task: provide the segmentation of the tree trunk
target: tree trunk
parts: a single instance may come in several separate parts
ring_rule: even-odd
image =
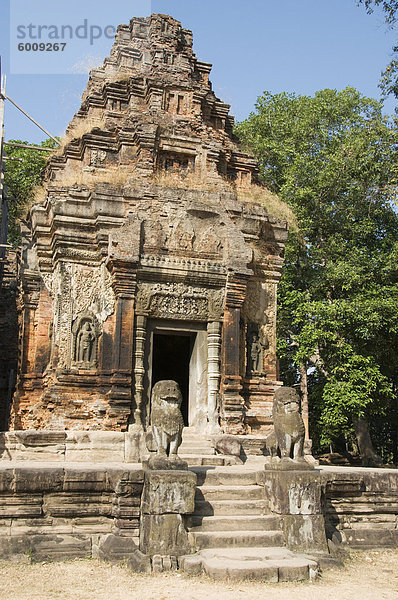
[[[398,464],[398,388],[394,383],[394,389],[395,397],[393,403],[393,415],[392,436],[392,456],[393,464]]]
[[[300,375],[301,405],[302,416],[304,424],[305,430],[305,440],[311,439],[309,437],[309,417],[308,394],[308,385],[307,370],[307,366],[307,364],[300,365]]]
[[[382,465],[382,460],[375,452],[369,431],[368,424],[365,418],[361,417],[353,417],[353,421],[354,429],[358,443],[359,450],[362,462],[364,466],[378,466]]]

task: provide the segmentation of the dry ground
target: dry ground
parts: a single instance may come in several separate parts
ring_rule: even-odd
[[[190,578],[180,574],[172,573],[153,576],[132,574],[125,566],[112,566],[96,560],[77,560],[61,563],[28,564],[0,562],[0,600],[253,600],[290,600],[295,597],[305,600],[398,600],[398,550],[386,551],[352,552],[344,569],[330,569],[324,572],[322,578],[313,583],[270,584],[258,582],[233,583],[212,581],[203,576]]]

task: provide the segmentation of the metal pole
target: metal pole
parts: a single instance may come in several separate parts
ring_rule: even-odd
[[[4,91],[4,98],[8,100],[19,110],[30,120],[37,126],[52,139],[56,142],[59,147],[61,145],[59,141],[53,136],[25,111],[15,102],[8,96],[7,97]]]
[[[55,152],[59,149],[53,148],[48,148],[39,146],[23,144],[11,142],[6,142],[5,140],[4,144],[11,147],[30,149],[46,152]]]
[[[7,244],[8,224],[8,204],[6,196],[6,190],[4,186],[4,173],[5,169],[4,152],[4,105],[6,81],[6,77],[2,74],[1,67],[1,57],[0,60],[0,134],[1,138],[0,149],[0,189],[1,211],[0,243],[1,244],[0,251],[0,257],[1,261],[0,268],[0,288],[1,290],[4,271],[4,262],[6,251],[5,245]]]
[[[0,200],[2,200],[3,196],[4,167],[4,158],[3,160],[4,152],[4,107],[6,79],[5,75],[2,74],[1,63],[1,56],[0,58]]]

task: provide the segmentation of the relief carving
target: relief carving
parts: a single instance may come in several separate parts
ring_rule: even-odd
[[[225,289],[219,290],[212,290],[208,292],[208,302],[209,320],[215,320],[213,321],[221,320],[223,315],[224,310],[225,298]]]
[[[92,268],[81,265],[65,265],[61,264],[54,274],[53,292],[56,299],[55,304],[54,319],[51,344],[52,348],[57,347],[57,367],[63,369],[69,369],[72,363],[94,364],[96,359],[95,355],[96,341],[90,342],[92,332],[98,340],[98,323],[103,323],[113,312],[115,303],[113,291],[111,285],[111,277],[105,266]],[[91,327],[83,327],[84,323],[81,323],[83,340],[79,345],[80,351],[76,347],[76,314],[80,321],[83,315],[87,315],[89,325],[95,329],[91,332]],[[84,346],[84,358],[82,358],[82,350]]]
[[[174,228],[170,241],[170,248],[180,250],[189,251],[193,251],[195,236],[195,232],[192,225],[188,222],[179,222]]]
[[[188,285],[182,283],[156,284],[142,282],[139,286],[136,301],[136,310],[153,317],[174,319],[179,318],[190,320],[214,320],[221,319],[223,311],[224,297],[224,290],[219,291],[209,290]]]
[[[90,153],[90,166],[102,166],[106,158],[106,151],[96,149],[92,149]]]
[[[151,222],[146,222],[144,228],[144,245],[147,247],[162,249],[165,249],[167,244],[168,238],[167,234],[165,232],[161,222],[157,221]]]

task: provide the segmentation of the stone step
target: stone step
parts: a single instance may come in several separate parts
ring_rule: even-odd
[[[190,470],[196,473],[197,476],[198,486],[207,485],[240,485],[244,486],[249,485],[255,485],[257,480],[256,470],[250,471],[245,467],[233,466],[224,467],[220,468],[198,467],[193,466]]]
[[[182,434],[182,438],[183,440],[188,439],[193,439],[211,441],[211,439],[207,434],[201,433],[193,429],[188,428],[184,428]]]
[[[257,530],[248,532],[242,531],[204,531],[190,532],[188,535],[190,539],[192,546],[197,549],[238,547],[242,548],[257,547],[282,546],[284,542],[284,536],[282,532],[277,530],[265,531],[258,531]]]
[[[236,515],[234,516],[192,516],[187,519],[188,529],[194,533],[198,530],[203,531],[267,531],[280,529],[280,521],[279,517],[271,515]]]
[[[179,454],[198,455],[215,455],[215,451],[214,448],[205,446],[199,446],[194,445],[186,444],[183,443],[178,450]]]
[[[203,500],[195,500],[195,516],[219,516],[252,515],[264,515],[269,513],[267,502],[262,500],[215,500],[210,503],[210,502]]]
[[[227,485],[212,486],[204,485],[197,488],[195,496],[196,500],[203,500],[211,502],[214,500],[239,500],[243,499],[248,500],[264,500],[264,489],[258,485],[237,485],[233,486]]]
[[[205,455],[187,454],[179,453],[179,457],[187,462],[189,467],[194,466],[203,466],[214,467],[235,464],[241,464],[241,460],[235,456],[217,455]]]
[[[202,550],[197,555],[182,557],[180,561],[180,567],[187,572],[192,572],[192,566],[198,572],[203,571],[209,576],[215,579],[242,580],[251,579],[262,580],[276,583],[283,582],[313,579],[317,576],[319,569],[316,559],[312,557],[292,552],[285,548],[279,547],[268,548],[258,547],[251,548],[218,548]]]
[[[214,447],[211,441],[207,439],[198,437],[183,437],[182,440],[182,444],[186,444],[201,445],[210,447]]]

